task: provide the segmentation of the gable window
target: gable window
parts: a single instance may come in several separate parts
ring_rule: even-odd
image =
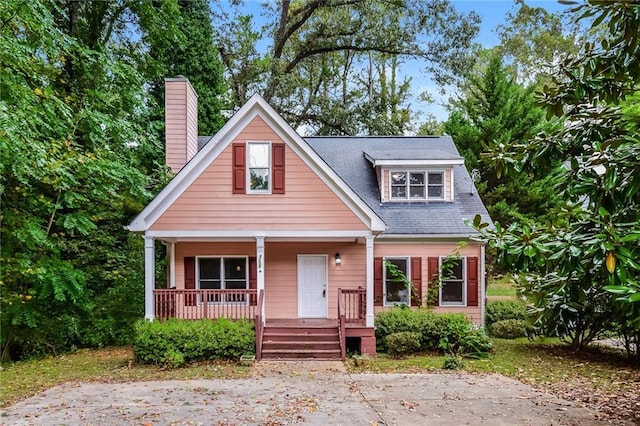
[[[411,300],[410,286],[407,286],[404,280],[396,273],[401,273],[406,280],[410,275],[409,257],[395,257],[393,258],[385,258],[384,265],[384,286],[383,290],[384,300],[384,305],[389,305],[391,306],[400,304],[409,305]]]
[[[248,181],[249,192],[269,192],[270,188],[270,172],[271,166],[270,143],[266,142],[250,142],[248,145]]]
[[[239,290],[248,288],[247,257],[198,257],[197,267],[196,288],[206,290]],[[226,294],[208,295],[208,302],[246,302],[246,295],[242,293],[227,292]]]
[[[464,258],[452,258],[440,257],[440,267],[442,284],[440,288],[440,305],[466,305],[466,275]]]
[[[440,200],[444,199],[444,171],[425,172],[421,171],[392,171],[390,174],[390,198],[393,200],[418,200],[433,199]]]

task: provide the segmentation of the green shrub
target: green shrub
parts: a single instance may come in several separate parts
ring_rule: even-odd
[[[420,350],[420,334],[413,332],[399,332],[388,335],[385,339],[388,350],[388,354],[392,357],[397,358],[416,352]]]
[[[172,367],[176,367],[192,361],[218,359],[237,359],[244,354],[251,354],[255,352],[255,334],[252,321],[244,320],[233,321],[223,318],[215,320],[204,320],[192,321],[177,319],[171,319],[165,322],[151,322],[141,321],[136,326],[133,349],[136,362],[145,363],[164,364]]]
[[[517,301],[495,301],[487,303],[485,317],[485,322],[488,332],[492,335],[492,327],[495,322],[506,320],[526,320],[526,310],[524,305]]]
[[[444,369],[448,369],[455,370],[460,369],[464,367],[464,364],[462,358],[458,356],[451,356],[449,355],[444,358],[443,367]]]
[[[376,339],[379,352],[385,352],[389,350],[387,337],[395,333],[407,332],[419,334],[420,351],[432,351],[478,357],[488,352],[491,348],[491,342],[483,331],[475,329],[473,323],[463,314],[439,314],[427,309],[412,309],[400,307],[395,308],[379,313],[376,318]]]
[[[499,338],[513,339],[515,338],[527,336],[530,325],[526,321],[519,319],[508,319],[493,323],[492,328],[492,335]]]

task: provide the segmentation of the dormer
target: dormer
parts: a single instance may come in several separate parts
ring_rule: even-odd
[[[379,187],[380,201],[384,203],[403,202],[451,202],[455,200],[454,189],[454,178],[453,167],[464,164],[463,158],[456,154],[442,150],[390,150],[369,150],[364,152],[365,157],[375,169]]]

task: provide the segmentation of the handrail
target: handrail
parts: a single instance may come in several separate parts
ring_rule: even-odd
[[[339,293],[344,304],[343,308],[347,323],[364,325],[366,318],[366,289],[359,287],[356,289],[340,289]]]
[[[261,289],[258,294],[257,307],[255,317],[256,344],[256,360],[260,361],[262,352],[262,344],[264,328],[264,319],[262,313],[262,309],[264,301],[264,290]]]
[[[341,359],[344,361],[346,358],[346,317],[345,313],[342,289],[338,289],[338,307],[339,329],[339,334],[341,354]]]
[[[154,293],[156,318],[161,321],[171,318],[179,318],[193,320],[205,318],[213,319],[223,317],[232,319],[253,318],[257,312],[258,296],[256,289],[230,289],[216,290],[194,289],[155,289]]]

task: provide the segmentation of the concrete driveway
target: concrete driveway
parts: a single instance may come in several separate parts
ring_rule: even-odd
[[[110,384],[98,383],[81,383],[58,386],[3,410],[0,422],[7,425],[284,425],[290,424],[339,425],[583,425],[609,424],[598,420],[594,412],[548,394],[541,393],[519,382],[497,375],[439,374],[348,374],[341,362],[261,362],[255,366],[252,377],[243,379],[139,382]]]

